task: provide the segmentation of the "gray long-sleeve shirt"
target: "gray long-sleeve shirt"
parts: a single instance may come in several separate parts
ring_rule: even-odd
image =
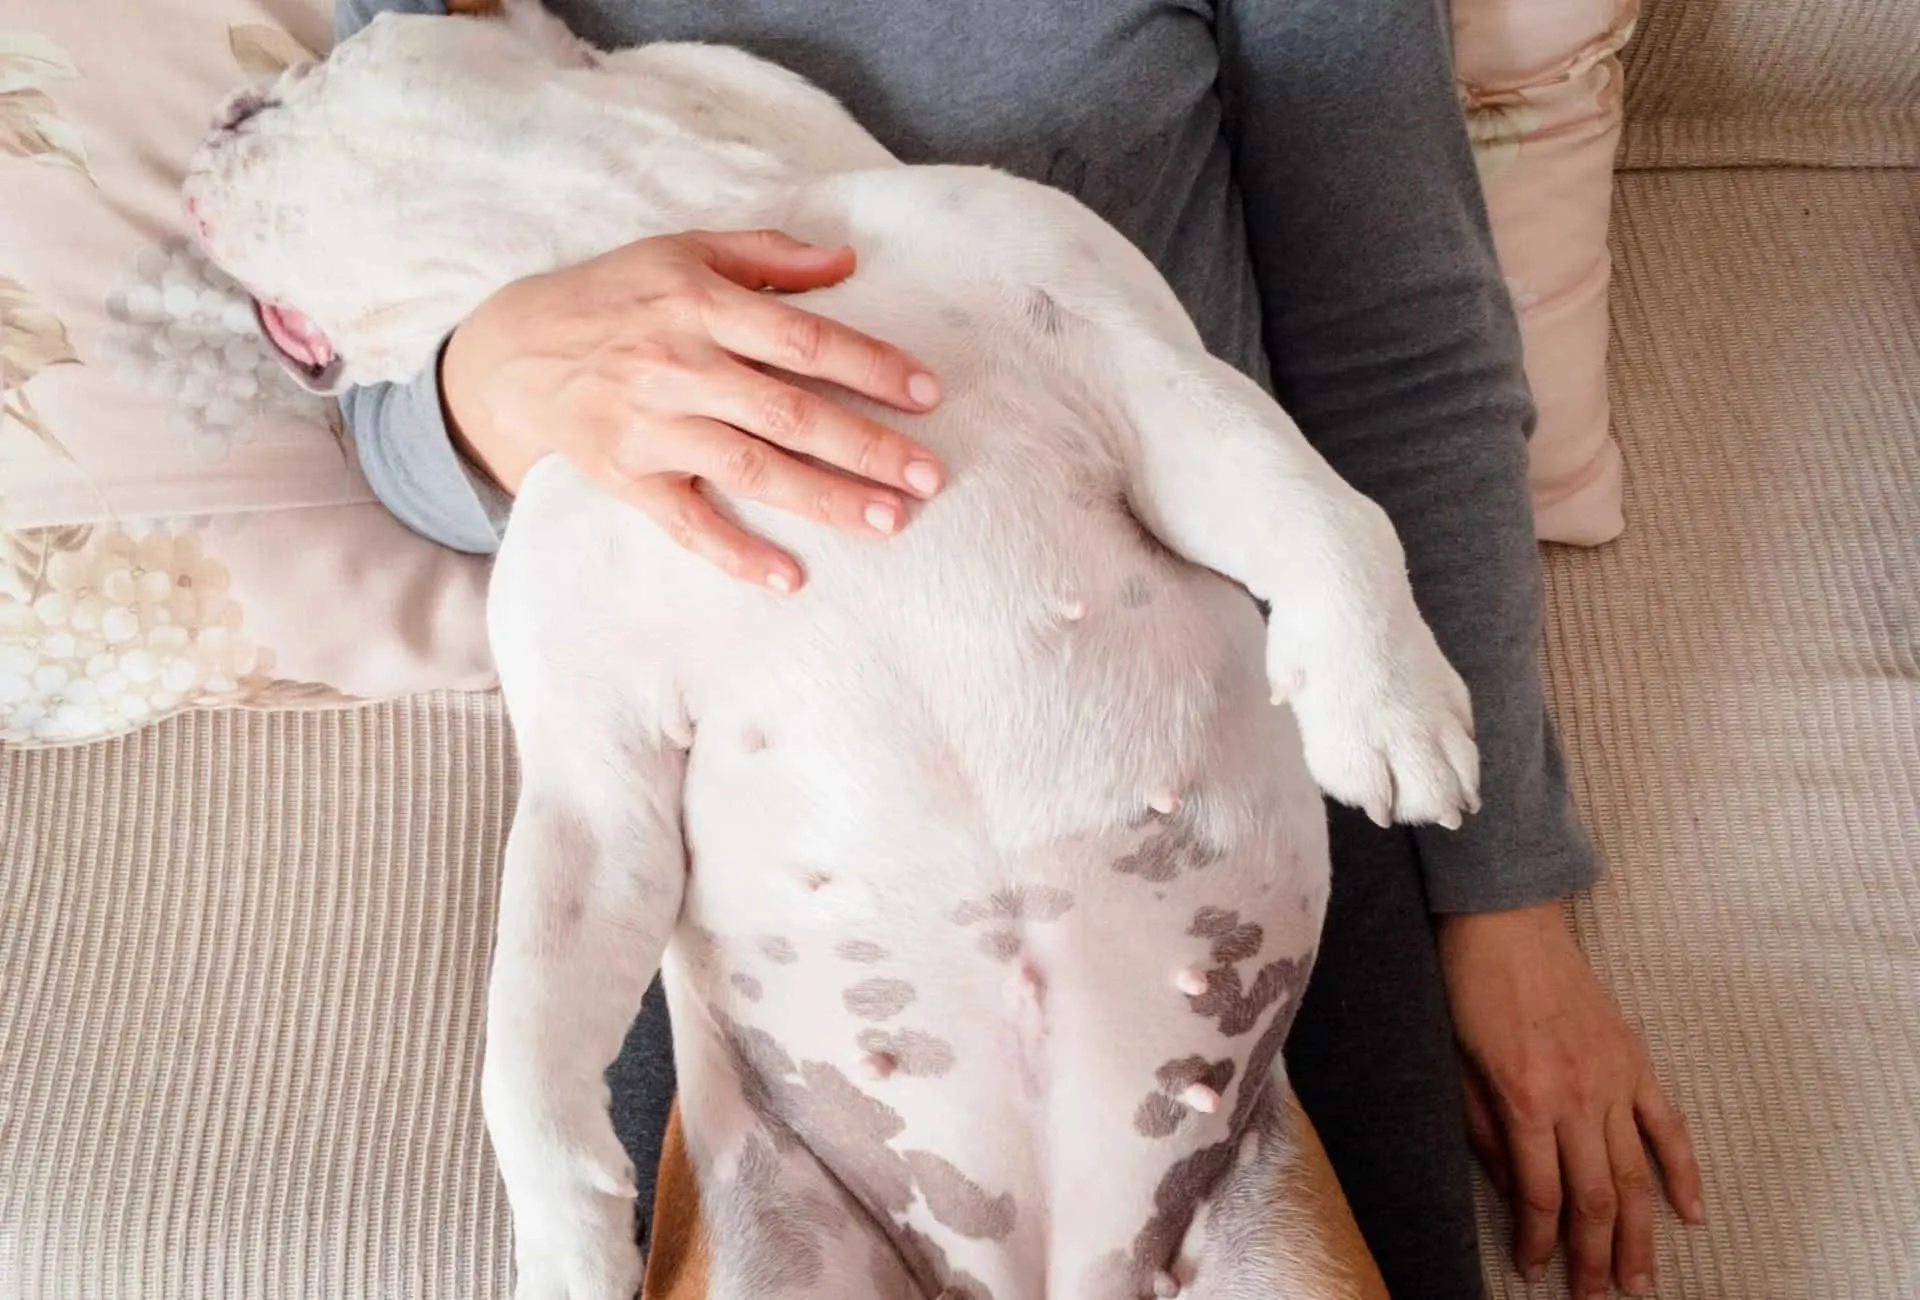
[[[548,0],[579,34],[607,48],[671,38],[739,44],[824,85],[904,160],[990,164],[1071,191],[1134,240],[1168,277],[1215,353],[1271,386],[1333,468],[1386,509],[1402,535],[1422,609],[1473,693],[1483,768],[1483,811],[1461,830],[1417,832],[1429,903],[1438,912],[1495,910],[1561,896],[1592,881],[1594,854],[1571,808],[1535,665],[1542,591],[1525,482],[1525,440],[1531,417],[1515,322],[1497,263],[1452,80],[1445,0],[623,0]],[[509,504],[460,460],[445,429],[435,373],[408,385],[354,390],[342,402],[370,482],[389,508],[415,530],[458,549],[487,553],[496,547]],[[443,12],[443,0],[338,0],[337,33],[344,38],[382,11]]]

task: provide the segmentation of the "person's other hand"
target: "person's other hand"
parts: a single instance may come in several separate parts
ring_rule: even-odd
[[[1540,1277],[1564,1227],[1569,1253],[1569,1281],[1574,1297],[1606,1296],[1613,1278],[1629,1294],[1648,1294],[1653,1282],[1654,1173],[1646,1148],[1657,1158],[1672,1204],[1688,1223],[1703,1222],[1701,1176],[1683,1119],[1662,1094],[1646,1052],[1593,972],[1562,920],[1560,903],[1510,911],[1440,918],[1438,943],[1457,1036],[1466,1057],[1469,1129],[1476,1152],[1499,1191],[1515,1206],[1515,1263],[1531,1280]]]
[[[639,241],[580,265],[518,281],[496,292],[456,330],[442,353],[441,386],[451,431],[474,460],[511,493],[537,460],[556,451],[649,516],[671,539],[743,580],[794,591],[803,579],[792,557],[722,517],[695,487],[695,480],[847,530],[889,535],[905,520],[903,491],[924,499],[939,490],[943,473],[935,456],[896,431],[763,371],[760,366],[821,380],[905,411],[922,412],[939,401],[939,386],[923,365],[902,351],[763,292],[819,289],[844,279],[855,268],[852,250],[814,247],[772,231],[685,234]]]

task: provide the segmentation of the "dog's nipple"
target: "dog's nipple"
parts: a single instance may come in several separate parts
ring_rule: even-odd
[[[1179,1100],[1193,1110],[1202,1114],[1211,1114],[1217,1111],[1220,1101],[1220,1093],[1204,1084],[1195,1083],[1186,1088],[1180,1095]]]
[[[1179,972],[1174,979],[1175,988],[1189,997],[1201,997],[1208,991],[1209,981],[1207,973],[1199,968],[1189,968]]]

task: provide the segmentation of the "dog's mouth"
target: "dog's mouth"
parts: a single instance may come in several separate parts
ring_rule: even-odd
[[[322,395],[335,395],[342,387],[343,362],[326,335],[303,314],[289,306],[253,299],[254,312],[261,332],[294,379],[310,392]]]

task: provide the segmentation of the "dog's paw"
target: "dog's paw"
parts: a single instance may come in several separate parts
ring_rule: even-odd
[[[1468,690],[1440,649],[1409,598],[1402,616],[1394,619],[1389,633],[1364,645],[1346,645],[1311,654],[1312,647],[1280,644],[1281,637],[1270,638],[1268,668],[1276,702],[1291,703],[1299,725],[1308,769],[1323,792],[1335,800],[1364,810],[1376,824],[1434,824],[1457,829],[1465,815],[1478,811],[1478,759]]]
[[[516,1267],[515,1300],[632,1300],[641,1285],[641,1258],[635,1243],[635,1203],[637,1194],[632,1165],[613,1130],[605,1105],[605,1085],[572,1089],[555,1085],[549,1075],[525,1067],[526,1059],[490,1049],[482,1079],[482,1099],[493,1150],[512,1213]]]
[[[632,1201],[624,1197],[577,1188],[551,1196],[534,1189],[517,1200],[514,1217],[516,1275],[513,1300],[633,1300],[640,1292],[643,1276],[643,1258],[635,1242]]]

